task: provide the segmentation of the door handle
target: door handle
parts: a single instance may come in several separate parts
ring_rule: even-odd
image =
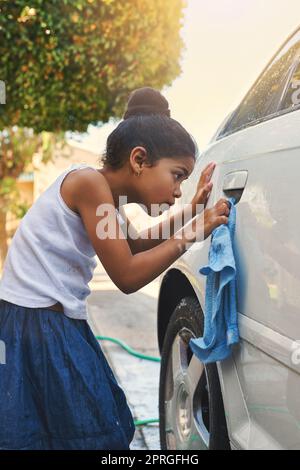
[[[237,203],[240,199],[245,188],[247,181],[248,175],[248,171],[244,170],[239,171],[234,171],[229,173],[225,175],[223,183],[223,191],[227,197],[234,197]]]

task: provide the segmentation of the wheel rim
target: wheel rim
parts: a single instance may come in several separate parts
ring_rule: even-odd
[[[195,356],[192,352],[189,346],[190,339],[196,336],[187,328],[183,328],[178,333],[173,342],[170,355],[168,361],[165,394],[165,432],[167,449],[208,449],[209,443],[209,417],[208,394],[207,380],[205,367]]]

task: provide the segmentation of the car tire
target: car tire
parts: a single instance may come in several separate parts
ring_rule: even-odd
[[[204,365],[194,356],[188,344],[190,339],[203,336],[204,320],[202,310],[197,300],[193,297],[187,297],[182,299],[175,309],[170,319],[166,332],[162,349],[160,375],[159,394],[160,440],[161,449],[194,449],[229,450],[230,446],[218,373],[216,362]]]

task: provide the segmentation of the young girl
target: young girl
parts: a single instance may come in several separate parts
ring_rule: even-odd
[[[119,209],[119,198],[126,197],[126,203],[140,203],[150,212],[152,204],[173,203],[181,196],[180,185],[193,171],[196,154],[196,147],[191,137],[179,123],[171,118],[166,99],[157,91],[150,88],[143,88],[131,93],[123,120],[108,138],[103,168],[95,169],[86,165],[73,165],[60,175],[36,201],[22,220],[13,238],[5,263],[0,286],[0,340],[5,346],[5,360],[0,361],[0,449],[128,449],[135,431],[133,419],[123,391],[119,386],[105,357],[87,322],[87,308],[86,299],[90,292],[88,283],[92,278],[97,255],[113,282],[126,294],[134,292],[152,281],[186,251],[188,245],[195,240],[200,230],[194,223],[200,216],[193,217],[180,232],[181,237],[174,236],[175,215],[159,224],[159,237],[149,238],[122,229]],[[212,209],[205,209],[202,227],[204,239],[219,225],[228,221],[229,210],[225,199],[221,199]],[[195,216],[196,204],[205,204],[212,187],[210,180],[214,167],[212,163],[202,173],[191,206]],[[113,208],[108,220],[115,229],[115,234],[107,235],[102,226],[106,208]],[[166,223],[171,223],[171,236],[165,240],[162,235]]]

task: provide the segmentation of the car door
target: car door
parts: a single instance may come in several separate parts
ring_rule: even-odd
[[[235,372],[226,367],[226,361],[220,368],[223,378],[223,392],[231,438],[239,448],[300,448],[300,400],[298,391],[300,384],[300,214],[299,206],[300,196],[300,172],[300,69],[299,65],[300,49],[300,34],[297,30],[273,58],[215,141],[204,154],[203,165],[214,159],[218,164],[214,177],[213,203],[223,196],[235,195],[238,199],[235,250],[238,273],[237,286],[239,321],[241,344],[234,349]],[[238,406],[237,393],[242,397]]]

